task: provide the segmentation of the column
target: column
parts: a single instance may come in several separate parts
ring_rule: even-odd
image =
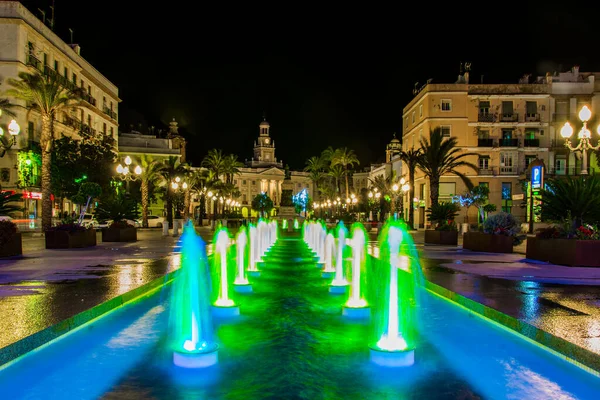
[[[278,200],[278,205],[282,204],[281,203],[282,193],[282,182],[280,179],[278,182],[277,180],[277,184]]]
[[[276,201],[277,199],[275,191],[275,182],[274,180],[270,180],[269,183],[269,195],[274,202],[275,203]],[[275,205],[277,204],[273,204]]]

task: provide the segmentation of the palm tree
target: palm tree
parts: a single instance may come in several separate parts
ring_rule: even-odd
[[[336,150],[333,155],[331,161],[331,166],[341,165],[343,167],[344,171],[346,186],[346,198],[350,197],[349,196],[349,168],[352,168],[354,164],[359,165],[359,161],[356,155],[353,150],[350,150],[345,147]]]
[[[200,164],[208,169],[213,171],[218,179],[221,175],[225,173],[226,163],[226,158],[223,154],[221,149],[211,149],[208,153],[204,158]]]
[[[41,176],[42,206],[42,230],[45,231],[52,226],[52,204],[51,197],[52,193],[51,180],[52,147],[54,139],[54,123],[58,112],[74,107],[81,98],[80,90],[67,88],[59,77],[53,74],[44,75],[38,72],[32,74],[21,71],[18,75],[19,79],[9,78],[8,83],[13,87],[5,93],[8,95],[24,101],[40,113],[42,122],[40,142],[42,155]]]
[[[402,151],[399,155],[400,159],[406,166],[408,170],[409,180],[409,219],[408,224],[410,229],[414,229],[414,208],[412,203],[415,196],[415,171],[422,156],[422,152],[420,148],[416,150],[412,149],[407,151]]]
[[[230,154],[224,157],[223,168],[223,172],[226,178],[226,183],[233,184],[233,176],[241,174],[240,168],[244,168],[244,164],[238,161],[237,156],[238,155]]]
[[[478,155],[475,153],[461,153],[461,149],[457,148],[457,141],[456,137],[451,137],[444,140],[441,129],[439,127],[430,132],[430,139],[422,138],[420,143],[423,154],[417,163],[419,167],[429,179],[430,185],[430,194],[431,206],[438,205],[440,179],[443,175],[452,174],[459,176],[470,190],[474,186],[469,178],[462,173],[458,171],[458,167],[467,167],[477,171],[477,166],[469,162],[464,160],[465,157]]]
[[[197,193],[200,199],[199,225],[200,223],[201,225],[203,216],[206,211],[205,209],[206,203],[206,193],[208,189],[210,181],[209,180],[211,172],[206,169],[202,169],[198,170],[195,170],[191,172],[188,178],[189,184],[189,190]]]
[[[550,179],[546,182],[546,189],[542,191],[542,200],[541,209],[542,219],[545,221],[559,222],[567,220],[571,226],[571,231],[574,232],[584,223],[591,224],[596,224],[600,222],[600,211],[597,206],[600,202],[600,177],[596,176],[591,176],[587,177],[569,177]]]
[[[171,184],[177,176],[184,175],[186,164],[180,162],[180,158],[176,156],[171,156],[162,162],[159,167],[158,173],[162,180],[162,184],[165,188],[165,199],[167,210],[167,221],[170,227],[172,226],[173,220],[173,195],[171,189]]]
[[[322,155],[320,156],[314,156],[310,158],[306,161],[306,165],[304,171],[309,172],[309,178],[313,182],[315,189],[316,194],[325,175],[325,171],[328,166],[328,162],[326,158]]]
[[[340,182],[344,175],[344,170],[342,166],[340,165],[334,165],[329,168],[329,170],[328,175],[334,179],[335,180],[335,184],[336,192],[338,196],[341,191],[340,186]]]
[[[148,226],[148,212],[150,192],[150,187],[158,184],[161,177],[161,172],[162,164],[144,153],[140,158],[140,165],[142,168],[142,172],[140,176],[141,184],[142,221],[142,227],[147,228]]]

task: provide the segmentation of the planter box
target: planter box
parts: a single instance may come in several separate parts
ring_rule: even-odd
[[[22,255],[22,237],[20,232],[16,232],[10,240],[1,247],[0,248],[0,257],[9,257],[13,256]]]
[[[458,231],[447,231],[429,230],[425,230],[425,244],[452,245],[457,245],[458,241]]]
[[[496,253],[513,253],[513,238],[505,235],[497,235],[480,232],[466,232],[463,236],[463,248],[474,251]]]
[[[134,226],[130,228],[106,228],[102,229],[102,242],[128,242],[137,241],[137,230]]]
[[[44,233],[45,237],[46,249],[54,249],[77,248],[91,247],[96,245],[96,233],[95,229],[87,229],[84,231],[72,233],[64,231],[48,231]]]
[[[548,262],[561,265],[572,266],[600,267],[600,257],[597,256],[600,254],[600,241],[567,239],[541,239],[534,237],[527,237],[526,258],[531,259]]]

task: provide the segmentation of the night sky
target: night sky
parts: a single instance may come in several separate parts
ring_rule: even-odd
[[[253,141],[258,134],[258,125],[265,111],[277,147],[276,155],[292,168],[302,168],[306,159],[330,145],[336,147],[346,146],[355,150],[363,165],[383,161],[385,145],[396,131],[400,137],[402,108],[411,100],[415,82],[455,82],[461,61],[472,62],[471,81],[489,83],[516,83],[523,74],[542,75],[547,71],[567,70],[577,63],[585,71],[600,71],[600,31],[593,3],[565,3],[561,8],[542,2],[444,2],[416,2],[424,8],[411,10],[398,1],[385,8],[372,2],[344,3],[337,7],[323,3],[281,2],[272,5],[262,2],[251,2],[241,7],[231,2],[197,2],[171,1],[155,3],[132,1],[77,1],[55,0],[55,32],[69,43],[69,28],[74,29],[74,42],[80,44],[82,56],[119,87],[121,102],[119,106],[120,131],[129,131],[131,124],[164,126],[175,116],[188,140],[188,160],[197,166],[210,148],[217,148],[237,154],[241,160],[251,157]],[[39,17],[38,7],[46,10],[49,17],[52,0],[21,2]],[[135,7],[130,3],[148,5]]]

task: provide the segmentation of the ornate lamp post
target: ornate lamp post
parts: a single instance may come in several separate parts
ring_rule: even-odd
[[[401,178],[398,184],[394,184],[392,187],[392,191],[394,195],[394,201],[393,199],[394,209],[394,215],[397,220],[397,197],[400,192],[402,195],[402,200],[400,204],[400,208],[399,213],[404,220],[404,211],[403,202],[405,193],[411,188],[406,182],[405,178]]]
[[[591,137],[591,132],[587,127],[587,123],[591,117],[591,111],[587,106],[583,106],[579,113],[579,119],[583,122],[583,126],[578,134],[578,138],[580,141],[578,145],[574,147],[572,145],[570,139],[574,131],[572,126],[567,121],[561,129],[560,133],[565,140],[565,146],[571,151],[582,151],[582,160],[581,175],[588,175],[587,166],[587,150],[596,150],[600,149],[600,142],[597,146],[593,146],[590,141]],[[600,135],[600,125],[597,130]]]
[[[130,156],[126,156],[124,160],[125,166],[119,163],[116,169],[118,175],[117,176],[119,179],[126,182],[126,189],[129,193],[129,182],[137,180],[143,172],[142,168],[139,164],[134,168],[132,173],[130,167],[132,163],[132,160]]]
[[[8,132],[10,135],[11,139],[6,139],[2,136],[4,136],[4,131],[0,126],[0,137],[3,137],[0,141],[0,157],[4,156],[7,150],[9,150],[12,146],[16,144],[16,137],[20,132],[20,127],[16,120],[12,119],[7,128]],[[0,111],[0,117],[2,114],[1,109]]]
[[[177,190],[184,190],[184,221],[189,217],[190,197],[190,192],[188,189],[188,184],[179,177],[175,177],[175,180],[171,182],[171,188],[176,191]]]

